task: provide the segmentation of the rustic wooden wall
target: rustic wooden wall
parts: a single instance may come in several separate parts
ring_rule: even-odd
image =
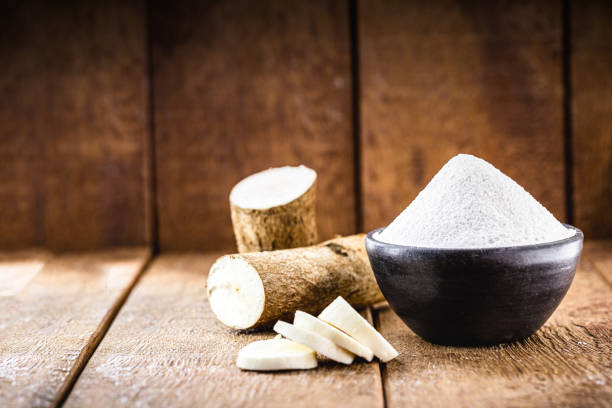
[[[351,89],[348,14],[345,2],[325,1],[295,2],[291,7],[284,1],[246,1],[224,2],[182,1],[162,4],[154,3],[152,20],[154,104],[159,244],[162,250],[194,250],[234,247],[229,210],[228,195],[234,184],[251,173],[275,166],[304,164],[318,170],[318,224],[321,238],[354,232],[353,140],[351,112]]]
[[[575,224],[584,230],[588,238],[612,237],[612,24],[612,2],[604,0],[597,1],[572,1],[569,9],[571,50],[571,112],[573,160],[573,200]]]
[[[526,187],[556,215],[584,229],[587,237],[612,237],[612,31],[609,26],[612,9],[608,2],[468,1],[441,0],[417,2],[363,0],[291,2],[272,0],[254,3],[245,0],[142,2],[4,2],[0,15],[0,248],[43,246],[53,249],[78,249],[149,243],[163,250],[234,249],[227,198],[233,184],[250,173],[273,166],[302,163],[319,170],[318,215],[321,238],[377,227],[389,222],[413,198],[443,163],[458,152],[474,153],[489,160]]]
[[[43,245],[53,249],[81,249],[146,242],[145,167],[145,140],[147,136],[147,100],[145,8],[143,2],[20,2],[5,2],[0,13],[0,148],[0,248]]]
[[[557,2],[480,1],[474,2],[440,1],[417,2],[362,0],[359,4],[359,30],[361,83],[362,163],[364,226],[366,230],[386,225],[412,200],[444,163],[459,152],[472,153],[491,162],[527,189],[560,219],[565,219],[563,133],[562,110],[561,8]]]

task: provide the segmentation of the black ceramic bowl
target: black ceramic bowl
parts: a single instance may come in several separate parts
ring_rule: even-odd
[[[582,248],[583,233],[575,227],[565,226],[576,231],[575,235],[566,239],[549,243],[513,247],[474,249],[456,249],[415,247],[390,244],[377,240],[374,235],[383,229],[371,231],[366,238],[366,249],[379,287],[392,308],[398,315],[416,334],[433,343],[449,345],[487,345],[513,341],[527,337],[536,332],[552,314],[566,294],[573,279]]]

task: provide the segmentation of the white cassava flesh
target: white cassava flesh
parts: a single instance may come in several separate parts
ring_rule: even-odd
[[[328,323],[347,333],[360,343],[370,348],[379,359],[383,362],[389,361],[398,356],[398,353],[388,341],[342,297],[338,297],[320,313],[319,318]]]
[[[207,283],[207,291],[210,305],[217,318],[226,325],[236,329],[245,329],[251,327],[260,317],[264,308],[265,298],[264,286],[258,273],[249,263],[241,259],[233,259],[228,257],[219,259],[211,270]]]
[[[244,370],[270,371],[275,370],[309,369],[317,367],[316,353],[312,349],[304,345],[290,340],[279,338],[256,341],[249,344],[240,350],[237,360],[237,366]]]
[[[293,324],[297,327],[312,331],[330,340],[337,345],[369,361],[373,360],[373,352],[367,347],[361,344],[345,333],[333,326],[307,313],[300,311],[296,311],[296,312]]]
[[[282,321],[278,321],[273,328],[274,331],[289,339],[302,344],[311,348],[320,354],[333,360],[347,365],[352,363],[354,359],[353,354],[341,348],[328,339],[314,332],[297,327],[289,323]]]
[[[309,168],[302,165],[294,167],[288,166],[270,169],[256,173],[244,179],[234,186],[230,194],[230,203],[246,209],[256,209],[261,210],[283,205],[292,201],[303,195],[312,185],[316,179],[316,172]]]

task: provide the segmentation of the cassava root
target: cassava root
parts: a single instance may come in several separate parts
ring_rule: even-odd
[[[364,246],[364,234],[336,238],[314,246],[266,252],[256,252],[223,256],[216,261],[211,268],[207,283],[207,294],[212,309],[221,322],[230,327],[237,329],[251,329],[270,326],[278,320],[291,318],[297,309],[316,315],[338,296],[342,296],[352,305],[358,308],[378,302],[384,299],[375,280]]]
[[[304,166],[291,167],[287,166],[267,170],[247,177],[235,186],[230,195],[231,218],[238,252],[267,251],[313,245],[317,240],[317,234],[315,214],[316,172]]]

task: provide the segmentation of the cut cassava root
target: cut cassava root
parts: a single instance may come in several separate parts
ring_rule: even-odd
[[[319,318],[343,331],[352,337],[360,343],[370,348],[380,361],[386,362],[397,357],[398,353],[395,349],[374,327],[346,302],[342,297],[338,297],[320,313]]]
[[[276,251],[238,254],[223,256],[216,261],[211,268],[207,283],[207,293],[212,310],[222,323],[236,329],[250,329],[269,326],[280,319],[289,320],[297,309],[316,315],[336,297],[342,296],[355,307],[363,307],[384,299],[375,280],[364,246],[364,234],[333,239],[314,246]]]
[[[237,244],[238,252],[264,251],[299,247],[313,245],[317,240],[315,209],[316,172],[304,166],[287,166],[267,170],[252,175],[239,182],[230,192],[230,203],[232,223]]]
[[[290,340],[279,338],[272,338],[274,339],[262,340],[253,342],[241,349],[238,355],[237,366],[244,370],[270,371],[275,370],[309,369],[317,367],[317,362],[314,350],[302,344]]]
[[[301,369],[312,368],[312,361],[306,364],[295,355],[295,346],[290,347],[291,354],[288,358],[287,351],[278,346],[283,336],[290,340],[333,360],[347,365],[353,362],[355,354],[362,356],[366,360],[371,361],[373,352],[350,335],[311,315],[301,311],[296,311],[293,325],[283,321],[277,321],[273,329],[279,334],[272,339],[263,342],[257,341],[243,348],[239,353],[237,364],[242,369],[265,371],[283,369]],[[338,326],[346,328],[357,334],[359,338],[374,347],[380,360],[386,362],[398,355],[394,348],[364,319],[343,299],[339,297],[329,306],[335,310],[332,317]],[[355,315],[359,316],[368,326],[363,330],[362,322],[355,319]]]
[[[314,332],[328,339],[334,343],[350,352],[363,358],[370,362],[373,358],[373,352],[367,347],[361,344],[345,333],[333,326],[321,320],[316,317],[301,311],[296,311],[293,324],[297,327]]]
[[[314,350],[320,354],[335,361],[348,365],[352,363],[354,359],[354,355],[351,353],[340,347],[330,340],[312,331],[304,329],[283,321],[278,321],[274,326],[274,331],[289,339],[302,344]]]

